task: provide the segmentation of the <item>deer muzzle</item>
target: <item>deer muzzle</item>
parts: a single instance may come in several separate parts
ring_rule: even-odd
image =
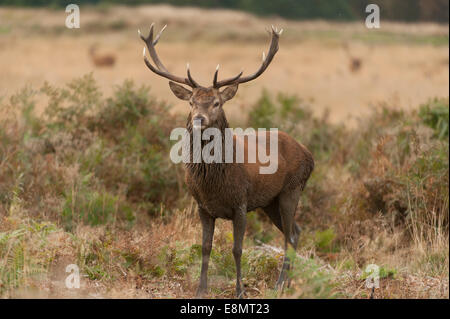
[[[206,117],[202,115],[195,115],[193,119],[193,128],[196,129],[203,129],[207,126],[208,122]]]

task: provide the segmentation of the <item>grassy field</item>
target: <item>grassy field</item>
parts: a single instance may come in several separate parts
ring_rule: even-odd
[[[296,218],[303,230],[297,252],[288,251],[294,261],[291,287],[278,294],[273,290],[283,258],[281,233],[258,211],[249,213],[243,256],[243,276],[249,298],[369,298],[371,291],[365,287],[366,269],[371,263],[380,266],[380,288],[375,290],[374,298],[449,298],[449,173],[448,26],[383,24],[380,34],[367,30],[360,24],[333,24],[326,22],[295,22],[278,19],[258,19],[244,13],[158,6],[133,8],[105,7],[82,9],[82,28],[76,32],[63,28],[63,11],[0,8],[0,297],[109,298],[193,298],[200,273],[200,224],[195,205],[184,186],[183,167],[169,161],[170,130],[184,124],[188,108],[172,98],[166,82],[154,76],[143,66],[137,28],[143,29],[153,21],[170,24],[167,33],[158,46],[168,68],[180,74],[187,60],[201,82],[207,84],[217,63],[221,63],[224,76],[256,67],[267,40],[264,27],[273,23],[285,28],[278,55],[267,72],[253,84],[243,85],[226,112],[233,127],[279,127],[307,146],[314,155],[316,167],[301,198]],[[235,282],[231,223],[217,222],[209,275],[209,298],[233,298]],[[96,69],[86,53],[92,43],[99,43],[102,51],[114,54],[118,61],[113,68]],[[77,264],[82,274],[80,290],[65,288],[66,265]],[[345,42],[352,53],[362,59],[362,69],[351,73]]]

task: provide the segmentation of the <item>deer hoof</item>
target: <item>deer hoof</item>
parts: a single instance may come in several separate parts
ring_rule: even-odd
[[[242,298],[247,297],[245,289],[243,289],[243,290],[239,292],[238,290],[236,293],[236,295],[238,299],[244,299]]]
[[[203,298],[204,298],[207,292],[206,290],[208,289],[204,288],[198,288],[196,294],[196,298],[202,299]]]
[[[287,280],[285,274],[281,273],[279,277],[275,286],[275,290],[276,290],[281,292],[283,289]]]

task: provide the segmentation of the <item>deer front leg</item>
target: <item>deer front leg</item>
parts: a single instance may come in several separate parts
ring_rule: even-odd
[[[199,207],[199,213],[202,225],[202,261],[201,270],[200,281],[196,296],[201,298],[207,291],[207,275],[209,262],[213,239],[215,224],[215,218],[211,216],[208,212],[203,209]]]
[[[236,268],[236,274],[237,278],[236,283],[236,292],[237,298],[242,298],[244,293],[245,293],[244,288],[242,281],[241,274],[241,259],[243,243],[246,225],[246,207],[242,205],[235,213],[233,220],[233,234],[234,240],[233,251],[233,255],[235,260]]]

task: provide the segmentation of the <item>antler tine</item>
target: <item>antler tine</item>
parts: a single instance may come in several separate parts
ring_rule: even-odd
[[[274,26],[272,26],[271,33],[271,41],[269,49],[267,56],[263,53],[263,60],[261,65],[259,69],[253,74],[245,77],[241,77],[237,82],[240,83],[244,83],[252,80],[255,79],[261,75],[267,68],[271,62],[277,52],[279,47],[278,45],[279,37],[282,32],[282,28],[279,32]]]
[[[260,76],[267,68],[271,62],[278,50],[278,43],[279,37],[282,33],[284,29],[280,29],[280,31],[272,25],[270,29],[266,30],[271,34],[271,41],[267,57],[263,51],[262,58],[262,63],[259,69],[253,74],[245,77],[241,77],[243,73],[242,70],[236,77],[218,82],[217,83],[217,79],[218,67],[216,70],[214,77],[213,85],[215,88],[219,88],[223,86],[235,83],[244,83],[252,80]]]
[[[199,87],[199,85],[191,76],[190,70],[189,63],[187,63],[187,73],[188,79],[191,83],[193,87]]]
[[[162,63],[159,58],[156,52],[155,47],[159,40],[163,31],[164,31],[167,26],[166,24],[157,35],[153,41],[154,23],[152,23],[150,29],[148,37],[144,37],[138,29],[138,33],[140,37],[145,43],[149,51],[151,57],[156,66],[156,67],[152,65],[146,56],[145,46],[143,52],[144,61],[148,68],[153,72],[172,81],[188,85],[192,87],[197,87],[198,85],[192,78],[188,69],[188,78],[184,78],[176,76],[170,73]]]
[[[219,67],[220,65],[218,64],[215,71],[213,81],[213,87],[216,87],[217,83],[218,75]]]
[[[163,65],[158,56],[154,47],[153,35],[154,31],[154,23],[152,23],[150,29],[149,35],[147,39],[148,39],[148,42],[146,42],[149,50],[150,55],[152,59],[156,65],[159,69],[165,72],[169,72],[168,71],[164,65]],[[151,43],[151,45],[149,48],[148,44]],[[155,41],[159,40],[159,38]]]
[[[218,88],[235,83],[239,80],[243,73],[243,70],[237,75],[231,78],[217,82],[217,80],[216,76],[218,72],[218,70],[216,70],[215,79],[215,81],[213,81],[213,87]]]
[[[215,75],[214,73],[213,86],[215,88],[219,88],[222,86],[226,85],[231,84],[241,77],[243,73],[242,69],[241,72],[237,75],[234,77],[223,81],[217,82],[218,77],[219,65],[219,63],[216,68]]]
[[[166,28],[167,27],[167,23],[160,31],[153,42],[153,46],[155,46],[158,42],[163,32]]]
[[[157,43],[158,42],[161,35],[165,28],[165,27],[160,31],[155,40],[154,42],[153,40],[154,24],[153,22],[150,27],[150,31],[148,37],[144,37],[140,31],[138,29],[138,33],[140,37],[145,43],[149,51],[150,55],[155,63],[158,69],[162,71],[167,72],[167,70],[160,60],[159,59],[154,48],[154,47]]]

